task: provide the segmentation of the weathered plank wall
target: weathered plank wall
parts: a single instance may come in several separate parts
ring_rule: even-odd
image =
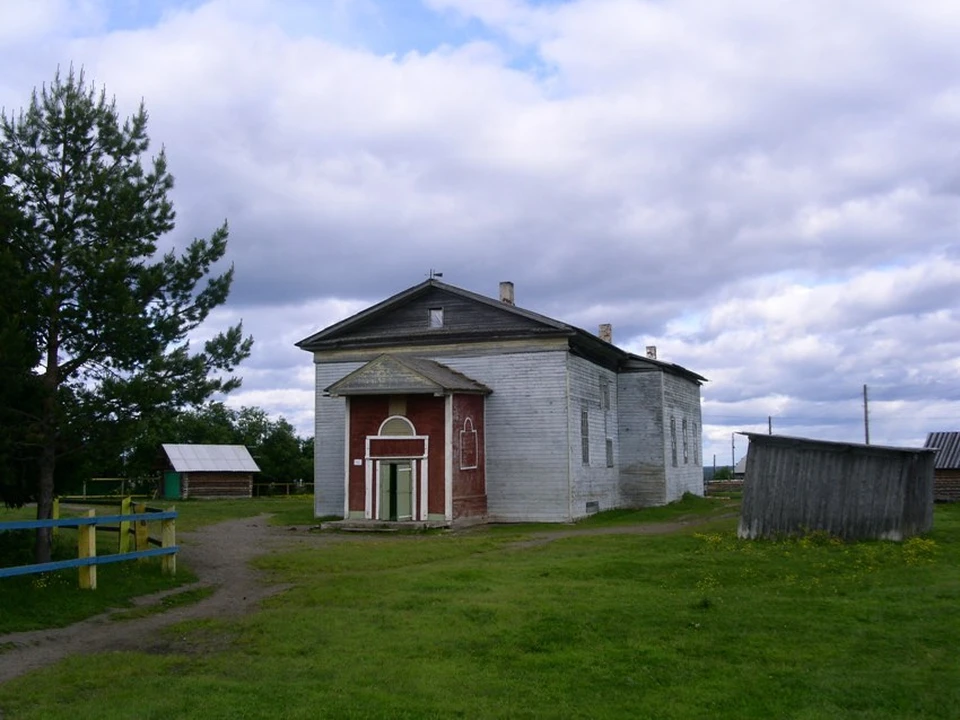
[[[937,469],[935,472],[934,489],[934,499],[938,502],[960,502],[960,469]]]
[[[666,503],[666,486],[664,442],[664,416],[662,402],[662,372],[647,372],[643,373],[623,373],[618,376],[618,412],[620,476],[620,502],[622,507],[640,507],[660,505]]]
[[[253,473],[219,472],[185,472],[180,475],[182,479],[181,494],[182,499],[217,499],[241,497],[252,497]]]
[[[337,343],[367,340],[380,346],[394,338],[404,341],[415,335],[440,338],[453,334],[491,335],[500,332],[535,332],[543,329],[541,324],[533,320],[440,289],[436,288],[384,315],[374,318],[337,336]],[[439,328],[430,328],[429,311],[434,308],[443,310],[443,326]]]
[[[568,423],[571,482],[571,519],[577,519],[592,513],[619,507],[619,463],[617,397],[617,374],[578,356],[568,355],[570,407]],[[585,464],[583,453],[582,412],[586,412],[588,453]],[[608,464],[607,439],[611,440],[612,464]]]
[[[708,496],[719,493],[740,492],[743,490],[744,480],[731,480],[729,481],[713,481],[705,483],[705,488],[704,493]]]
[[[933,482],[933,451],[927,450],[871,446],[749,433],[750,442],[738,535],[743,538],[751,538],[798,534],[808,531],[823,531],[849,539],[901,539],[928,531],[932,526]]]
[[[554,350],[545,352],[497,354],[471,357],[435,355],[431,358],[460,372],[492,389],[492,394],[486,397],[485,420],[487,513],[491,522],[564,521],[570,519],[570,479],[568,443],[566,351]]]
[[[665,471],[665,502],[669,503],[680,498],[686,493],[703,496],[702,445],[702,429],[700,387],[697,383],[665,372],[663,378],[664,437]],[[676,424],[676,463],[673,459],[671,420]]]
[[[315,484],[315,517],[334,516],[343,517],[345,497],[344,489],[345,475],[345,399],[325,396],[323,390],[364,364],[357,362],[339,362],[335,363],[321,363],[316,365],[316,391],[314,480]]]

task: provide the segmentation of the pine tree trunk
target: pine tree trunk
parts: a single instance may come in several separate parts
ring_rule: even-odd
[[[52,518],[54,490],[54,478],[56,451],[56,436],[54,426],[48,424],[44,432],[45,436],[40,460],[37,502],[37,520]],[[36,532],[35,547],[35,563],[41,563],[50,562],[52,549],[52,528],[38,528]]]
[[[58,338],[55,331],[57,325],[53,322],[47,349],[47,365],[43,379],[44,393],[42,409],[42,443],[37,491],[37,520],[51,519],[53,511],[54,487],[58,430],[57,386],[59,373]],[[52,528],[38,528],[36,532],[35,545],[35,563],[43,563],[50,562],[52,553]]]

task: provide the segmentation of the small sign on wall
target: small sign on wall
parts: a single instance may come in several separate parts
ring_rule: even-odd
[[[363,462],[362,459],[354,459],[353,461],[353,465],[356,466],[362,466]]]

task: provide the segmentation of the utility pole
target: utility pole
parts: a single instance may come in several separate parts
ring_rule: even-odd
[[[772,435],[772,416],[768,416],[768,435]]]
[[[868,400],[868,388],[867,384],[863,384],[863,402],[864,420],[865,444],[869,445],[870,443],[869,421]]]
[[[731,476],[734,471],[736,463],[735,460],[735,433],[731,433]]]

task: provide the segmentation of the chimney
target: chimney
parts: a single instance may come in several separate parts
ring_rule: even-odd
[[[503,281],[499,283],[499,291],[500,301],[511,306],[515,304],[514,285],[511,281]]]
[[[599,327],[598,335],[600,339],[608,343],[612,343],[612,324],[600,324]]]
[[[649,359],[657,360],[657,347],[654,345],[646,346],[646,357]]]

